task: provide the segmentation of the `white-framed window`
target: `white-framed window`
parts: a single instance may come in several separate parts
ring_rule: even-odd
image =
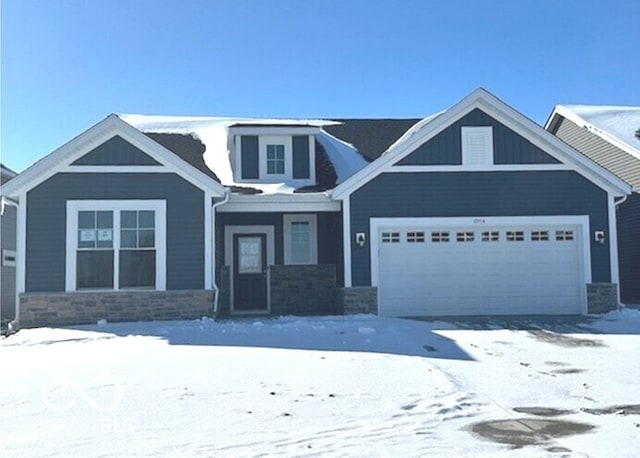
[[[267,171],[266,169],[268,175],[285,175],[285,144],[266,144],[266,161]]]
[[[458,231],[456,235],[456,241],[459,242],[470,242],[474,241],[474,232],[472,231]]]
[[[531,241],[548,241],[549,239],[549,231],[544,230],[546,231],[532,231],[531,234]]]
[[[382,232],[381,235],[381,239],[382,243],[399,243],[400,241],[400,232]]]
[[[493,130],[491,126],[469,127],[461,127],[462,158],[463,166],[474,167],[485,167],[493,164]]]
[[[556,233],[556,241],[570,241],[574,240],[574,232],[571,230],[557,230]]]
[[[284,260],[285,264],[317,264],[317,219],[316,215],[306,214],[300,215],[284,215],[283,219],[284,227]]]
[[[450,240],[450,235],[448,231],[433,231],[431,234],[431,241],[434,243],[438,243],[449,242]]]
[[[506,234],[506,240],[511,242],[516,241],[514,242],[524,241],[524,231],[507,231]]]
[[[498,242],[499,240],[499,231],[484,231],[482,232],[481,241],[484,242]]]
[[[66,291],[95,290],[148,289],[162,290],[166,289],[166,202],[162,200],[88,200],[86,201],[67,201],[66,268]]]

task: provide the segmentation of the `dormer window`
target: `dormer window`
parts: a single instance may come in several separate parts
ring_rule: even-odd
[[[233,168],[234,176],[238,182],[257,183],[288,183],[295,187],[311,185],[315,184],[315,134],[318,128],[300,127],[285,128],[281,127],[237,127],[233,129],[235,149]]]
[[[267,175],[285,175],[285,144],[267,144],[266,147],[267,156],[266,160],[267,168]]]

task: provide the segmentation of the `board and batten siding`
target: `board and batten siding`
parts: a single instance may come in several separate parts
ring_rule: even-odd
[[[533,144],[529,141],[479,109],[474,109],[431,139],[419,147],[413,152],[394,165],[462,165],[461,127],[470,127],[489,126],[493,127],[494,159],[494,164],[541,164],[558,163],[557,160]]]
[[[259,179],[259,143],[258,136],[253,136],[243,135],[240,140],[241,144],[241,179]]]
[[[264,213],[217,213],[216,218],[216,264],[219,270],[224,264],[225,244],[224,235],[225,226],[274,226],[275,263],[279,265],[284,264],[283,216],[287,214],[306,214],[301,212],[289,213],[266,212]],[[342,217],[340,212],[319,212],[310,214],[315,214],[317,218],[317,260],[318,264],[331,264],[336,266],[336,275],[338,284],[341,284],[343,278],[342,245]]]
[[[27,193],[26,274],[26,292],[63,292],[65,288],[66,201],[71,200],[106,200],[165,199],[167,204],[167,258],[167,290],[204,289],[204,192],[177,175],[170,173],[130,173],[108,174],[58,173]]]
[[[161,165],[157,161],[119,136],[114,136],[91,151],[74,161],[71,165],[111,166],[112,165]]]
[[[311,177],[310,163],[309,136],[303,135],[296,135],[292,137],[292,150],[293,162],[292,166],[293,176],[294,179],[307,179]]]
[[[630,154],[618,148],[609,142],[585,128],[581,128],[572,121],[562,118],[552,125],[550,131],[559,138],[586,156],[595,161],[633,186],[636,191],[640,191],[640,160],[634,157]]]
[[[370,217],[459,217],[589,215],[591,231],[602,230],[609,234],[606,193],[576,172],[568,171],[516,171],[510,172],[449,172],[427,173],[385,173],[375,178],[350,195],[351,233],[365,232],[368,241],[377,234],[369,234]],[[362,248],[352,245],[352,286],[369,286],[371,280],[370,249],[368,244]],[[610,267],[609,244],[598,244],[591,242],[592,282],[610,282]],[[591,234],[584,235],[592,240]]]
[[[618,237],[618,246],[620,270],[620,292],[622,304],[640,305],[640,194],[634,193],[628,197],[626,201],[619,205],[617,211]]]

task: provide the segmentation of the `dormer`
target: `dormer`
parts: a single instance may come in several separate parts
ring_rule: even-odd
[[[230,127],[229,131],[232,155],[231,160],[233,171],[234,181],[241,183],[287,183],[296,188],[316,184],[315,158],[316,154],[315,135],[321,130],[317,127],[301,126],[252,126],[242,125]]]

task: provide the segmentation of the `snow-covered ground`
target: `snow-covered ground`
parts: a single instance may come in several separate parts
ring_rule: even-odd
[[[60,329],[42,328],[22,331],[0,341],[0,456],[345,456],[636,456],[640,437],[640,311],[625,310],[594,319],[429,322],[361,316],[309,318],[251,319],[221,322],[205,319],[197,321],[107,324]]]

